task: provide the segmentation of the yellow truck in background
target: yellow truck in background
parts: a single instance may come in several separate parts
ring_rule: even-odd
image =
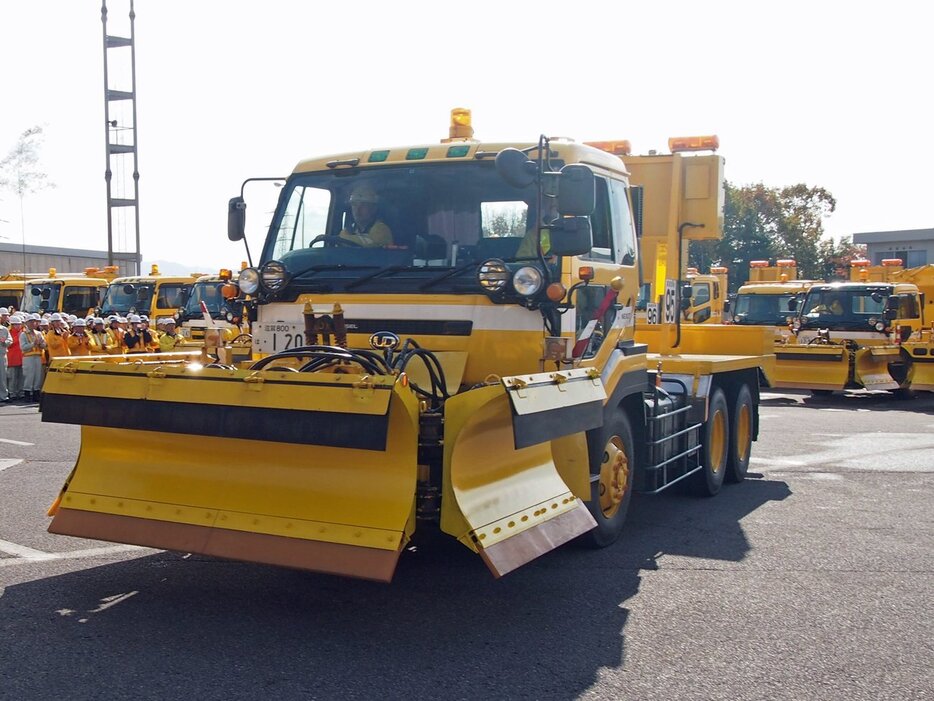
[[[160,273],[158,265],[153,264],[148,275],[126,276],[114,279],[107,288],[100,305],[100,315],[106,317],[111,315],[124,316],[133,313],[148,316],[154,329],[157,318],[170,317],[174,318],[179,308],[184,307],[196,275],[165,276]]]
[[[909,384],[911,390],[934,391],[934,263],[922,266],[900,270],[892,274],[892,281],[913,284],[919,289],[922,307],[921,314],[923,325],[919,333],[914,334],[901,344],[903,353],[910,359]]]
[[[203,364],[183,355],[165,354],[52,363],[42,398],[43,421],[81,424],[81,456],[50,511],[52,533],[137,544],[387,581],[417,528],[446,532],[478,555],[498,577],[574,539],[602,548],[620,537],[633,490],[657,492],[685,480],[706,496],[744,478],[758,429],[759,381],[772,371],[771,336],[761,329],[680,323],[681,243],[692,235],[721,236],[724,160],[717,154],[692,155],[699,145],[674,146],[671,154],[621,157],[611,142],[597,147],[544,136],[532,143],[491,143],[474,140],[468,110],[454,110],[449,137],[440,143],[380,148],[302,160],[284,185],[258,265],[242,270],[237,282],[251,314],[255,361],[245,366]],[[634,310],[640,287],[640,251],[646,251],[647,295],[664,310],[655,323],[636,326]],[[247,206],[242,194],[229,202],[228,236],[243,239]]]
[[[238,300],[240,293],[231,269],[222,269],[216,274],[199,276],[193,284],[184,306],[178,310],[175,316],[178,330],[185,346],[206,347],[211,355],[224,356],[217,359],[225,363],[236,363],[250,360],[252,346],[248,319],[245,314],[246,309],[243,300]]]
[[[17,272],[0,276],[0,307],[5,308],[11,311],[21,309],[23,296],[25,287],[25,277]]]
[[[118,271],[117,265],[103,268],[86,268],[83,273],[60,273],[54,268],[50,268],[47,276],[27,280],[25,284],[22,305],[23,312],[40,314],[57,312],[83,317],[98,307],[110,281],[116,278]]]
[[[729,308],[731,318],[729,323],[747,326],[768,326],[774,329],[776,343],[787,343],[791,335],[791,325],[794,314],[791,310],[792,300],[800,298],[815,281],[798,279],[796,262],[791,259],[779,259],[773,267],[767,260],[755,260],[750,262],[749,281],[740,287]]]
[[[727,302],[728,288],[728,271],[726,267],[720,266],[711,266],[708,274],[699,273],[696,268],[687,268],[686,280],[690,287],[689,304],[685,304],[682,309],[683,320],[687,323],[724,323],[724,311],[730,307]]]
[[[923,323],[921,297],[917,286],[909,283],[871,281],[865,265],[855,260],[859,282],[813,283],[801,300],[792,300],[794,340],[776,349],[776,387],[809,389],[818,394],[848,389],[867,389],[907,391],[911,383],[911,360],[901,346],[912,339],[919,339]]]

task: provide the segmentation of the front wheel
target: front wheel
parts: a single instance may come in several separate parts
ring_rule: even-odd
[[[629,419],[622,409],[617,409],[613,416],[600,429],[596,429],[588,434],[591,480],[591,498],[587,505],[588,509],[598,525],[582,537],[581,542],[585,545],[596,548],[608,547],[619,538],[625,521],[631,499],[635,464],[632,432]]]
[[[703,468],[694,476],[693,491],[702,496],[713,496],[719,493],[724,481],[728,460],[730,440],[730,427],[728,407],[723,391],[719,388],[715,388],[709,398],[707,421],[703,428],[703,435],[701,455]]]

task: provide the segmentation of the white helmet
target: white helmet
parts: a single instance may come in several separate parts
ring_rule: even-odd
[[[85,319],[78,318],[73,322],[73,326],[76,327],[86,327],[87,323],[86,323]]]
[[[9,309],[5,307],[0,307],[0,316],[5,315],[9,315],[10,313]]]
[[[134,314],[130,314],[127,319],[129,323],[140,323],[142,318],[138,315]]]
[[[59,313],[53,313],[50,318],[50,321],[59,321],[59,322],[63,321],[63,316]]]

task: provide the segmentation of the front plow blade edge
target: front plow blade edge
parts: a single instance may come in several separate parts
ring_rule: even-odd
[[[900,357],[900,349],[896,347],[884,347],[880,348],[870,347],[858,349],[856,352],[854,369],[856,382],[864,388],[872,390],[893,390],[898,389],[899,385],[889,373],[889,363],[898,361]]]
[[[550,441],[516,449],[510,401],[501,385],[472,391],[448,400],[445,410],[445,478],[441,528],[478,553],[494,575],[498,577],[592,529],[596,524],[583,503],[572,492],[558,474],[552,454]]]
[[[49,530],[53,533],[181,551],[390,582],[400,554],[414,527],[414,499],[417,474],[418,404],[409,389],[395,386],[387,406],[387,439],[383,450],[164,432],[83,425],[81,452]],[[291,421],[314,422],[316,411],[296,411]],[[55,397],[45,397],[53,413]],[[203,411],[220,411],[223,407],[206,406]]]

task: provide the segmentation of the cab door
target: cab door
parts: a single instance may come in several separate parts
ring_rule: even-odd
[[[579,257],[579,268],[592,269],[593,279],[586,285],[579,287],[574,296],[574,356],[585,361],[592,359],[599,367],[620,339],[631,340],[634,332],[634,312],[638,290],[638,276],[636,268],[636,240],[631,207],[626,185],[622,180],[597,174],[596,179],[595,208],[591,218],[593,245],[589,252]],[[611,283],[618,276],[622,281],[621,289],[615,290]],[[579,270],[571,270],[571,284],[577,283]]]

